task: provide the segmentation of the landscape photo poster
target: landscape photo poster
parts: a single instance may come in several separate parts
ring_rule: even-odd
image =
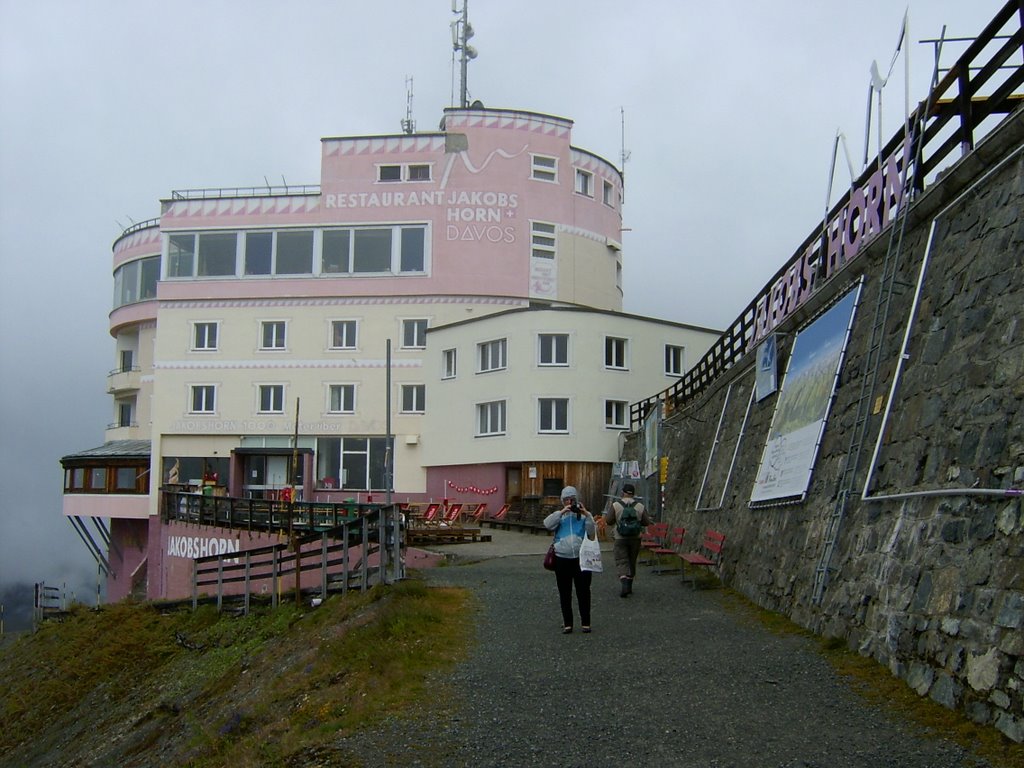
[[[757,363],[755,380],[756,384],[756,400],[759,402],[777,390],[777,347],[775,334],[770,334],[759,345],[756,353]]]
[[[750,505],[766,502],[801,501],[804,497],[808,487],[841,367],[861,288],[859,284],[797,334],[776,404],[776,408],[750,499]]]

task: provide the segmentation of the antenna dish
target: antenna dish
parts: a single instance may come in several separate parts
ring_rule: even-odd
[[[469,106],[470,109],[477,109],[481,110],[486,108],[485,107],[481,100],[474,100]]]

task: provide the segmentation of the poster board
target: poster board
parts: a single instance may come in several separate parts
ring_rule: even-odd
[[[750,499],[750,506],[772,503],[801,502],[806,494],[833,399],[862,285],[859,281],[857,286],[799,331],[795,338]]]

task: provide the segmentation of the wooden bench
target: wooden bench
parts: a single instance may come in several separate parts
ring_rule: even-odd
[[[705,532],[705,537],[698,551],[680,554],[682,577],[683,582],[690,581],[694,590],[697,588],[697,580],[694,574],[687,580],[686,573],[686,564],[696,567],[716,568],[720,565],[721,554],[726,538],[723,533],[709,529]]]

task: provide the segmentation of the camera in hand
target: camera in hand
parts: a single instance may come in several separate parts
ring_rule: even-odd
[[[579,514],[579,506],[577,500],[573,499],[570,503],[570,508],[573,513]]]

